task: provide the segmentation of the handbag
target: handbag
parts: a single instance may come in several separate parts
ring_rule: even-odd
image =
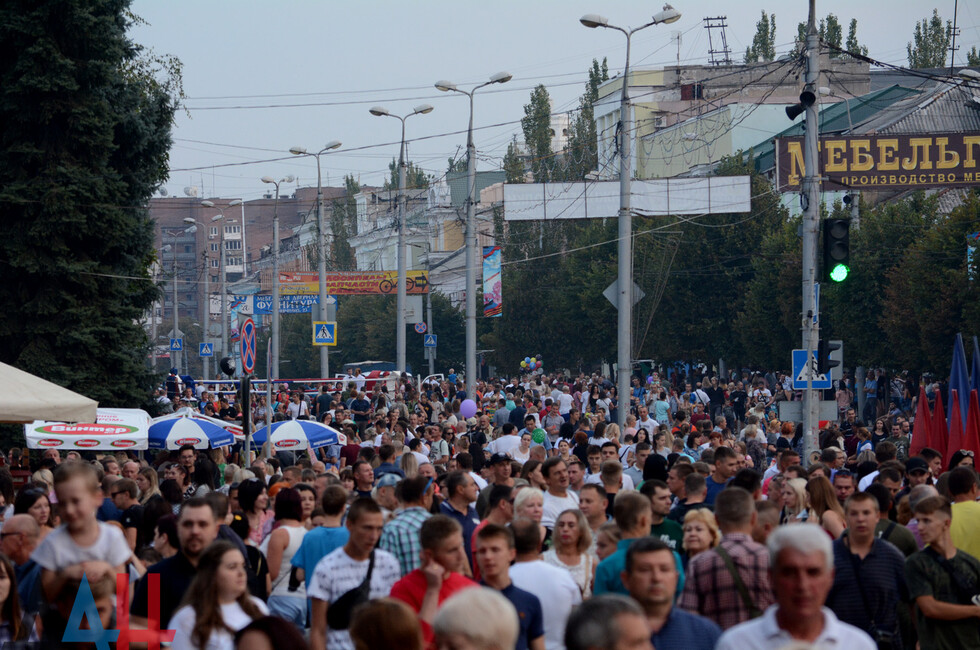
[[[327,624],[330,629],[339,630],[345,630],[349,628],[352,612],[357,606],[369,600],[370,590],[370,582],[372,577],[376,553],[372,550],[366,577],[358,586],[344,593],[334,602],[328,606],[327,615]]]

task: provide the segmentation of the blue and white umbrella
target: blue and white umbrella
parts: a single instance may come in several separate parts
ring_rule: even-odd
[[[156,419],[149,429],[149,441],[148,445],[150,449],[177,449],[186,444],[190,444],[199,449],[231,445],[235,440],[233,433],[213,423],[199,419],[177,416],[165,416]]]
[[[271,437],[269,433],[270,427],[263,427],[255,432],[253,440],[256,445],[264,445],[269,438],[273,451],[288,450],[304,450],[311,446],[315,449],[329,445],[340,444],[346,444],[347,440],[344,434],[326,425],[310,420],[289,420],[271,424]]]

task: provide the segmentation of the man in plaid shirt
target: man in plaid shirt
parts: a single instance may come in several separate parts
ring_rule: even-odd
[[[431,506],[434,492],[431,479],[421,476],[401,481],[396,488],[400,506],[395,517],[384,526],[379,542],[378,547],[392,554],[398,560],[402,577],[421,566],[421,551],[420,532],[423,524],[431,515],[429,510]]]
[[[678,606],[713,620],[724,630],[758,616],[774,602],[769,573],[769,555],[766,547],[753,541],[751,534],[757,516],[751,494],[742,488],[728,487],[718,494],[715,506],[715,515],[723,535],[719,547],[706,551],[691,559],[688,568],[687,581]],[[727,566],[723,554],[728,555],[747,593],[743,596],[732,573]]]

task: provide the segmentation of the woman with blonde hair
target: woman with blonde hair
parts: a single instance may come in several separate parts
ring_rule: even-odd
[[[594,552],[599,562],[616,552],[618,544],[621,539],[621,532],[615,522],[611,520],[601,525],[594,535]]]
[[[590,597],[597,561],[587,552],[592,542],[591,529],[582,511],[577,509],[568,509],[560,513],[555,522],[552,539],[553,547],[544,553],[541,558],[544,562],[568,571],[580,589],[583,598]]]
[[[717,546],[721,540],[721,533],[719,529],[713,512],[704,508],[700,508],[688,512],[685,516],[683,524],[683,546],[686,554],[685,559],[685,570],[690,559],[702,552],[709,550]]]
[[[835,490],[827,477],[817,476],[810,479],[806,487],[810,504],[810,514],[828,533],[834,539],[839,537],[846,527],[844,512],[837,500]]]
[[[137,486],[140,491],[140,504],[145,506],[152,497],[160,495],[158,473],[151,467],[145,467],[139,470],[136,478]]]
[[[781,491],[783,506],[780,518],[780,524],[797,523],[805,522],[809,517],[806,488],[807,484],[806,478],[794,478],[786,481],[783,486]]]
[[[543,515],[543,503],[544,493],[542,490],[532,486],[528,486],[519,490],[514,498],[514,508],[515,518],[524,517],[530,519],[539,523],[542,542],[548,541],[551,533],[541,523]]]
[[[418,461],[415,455],[411,453],[406,453],[401,456],[401,469],[405,475],[406,478],[413,478],[418,475]]]

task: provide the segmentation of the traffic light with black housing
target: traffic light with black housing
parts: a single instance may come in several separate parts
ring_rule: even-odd
[[[842,347],[842,343],[835,341],[831,341],[824,339],[820,339],[818,343],[817,358],[818,373],[822,375],[828,375],[832,369],[840,365],[840,361],[835,359],[831,359],[831,353],[836,351]]]
[[[849,276],[849,233],[850,219],[831,218],[823,220],[823,276],[828,281],[838,283],[842,282]]]

